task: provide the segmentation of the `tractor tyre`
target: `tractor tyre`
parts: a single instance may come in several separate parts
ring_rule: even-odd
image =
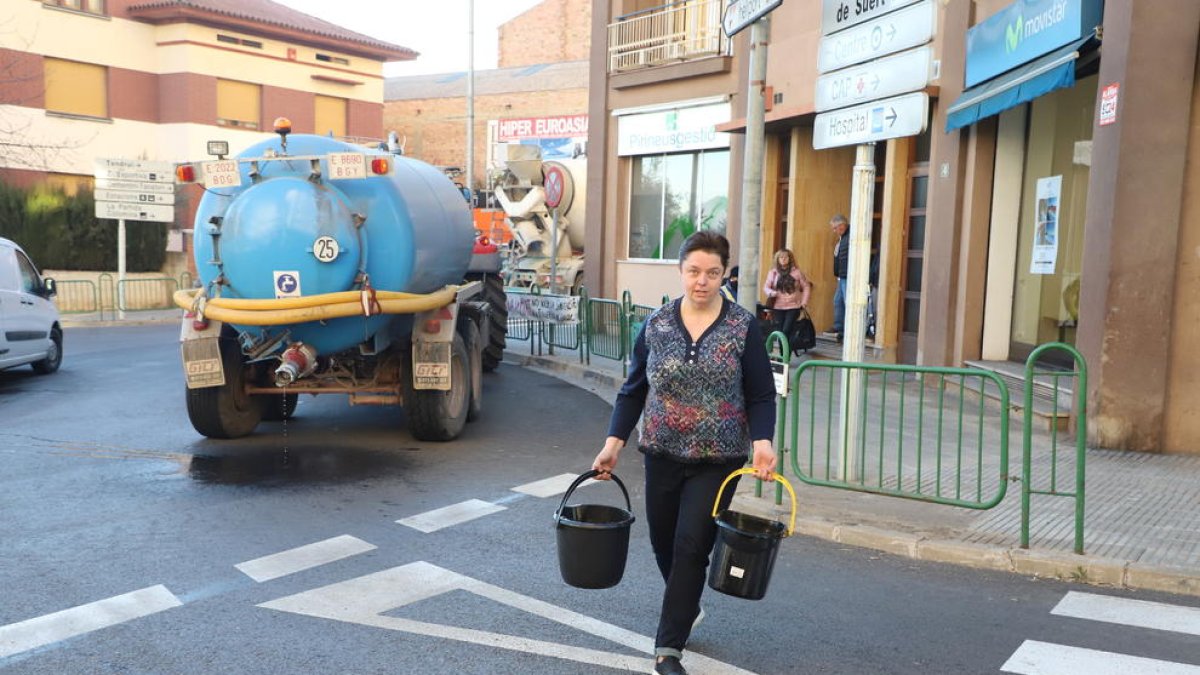
[[[225,376],[225,384],[221,386],[186,390],[186,401],[189,418],[195,430],[206,437],[228,439],[241,437],[252,433],[262,418],[263,407],[260,401],[245,392],[247,369],[235,340],[221,339],[219,343],[221,358]]]
[[[420,441],[449,441],[455,439],[461,432],[466,423],[471,397],[471,376],[470,359],[462,336],[456,333],[452,342],[450,371],[451,387],[449,391],[416,389],[412,383],[412,363],[405,373],[406,391],[404,403],[410,434]]]

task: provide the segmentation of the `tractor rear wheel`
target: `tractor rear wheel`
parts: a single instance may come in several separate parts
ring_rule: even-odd
[[[471,374],[470,359],[462,336],[456,332],[452,343],[450,368],[451,386],[449,391],[416,389],[412,383],[412,373],[411,359],[404,375],[406,392],[404,406],[410,433],[420,441],[451,441],[460,434],[467,420],[471,396]]]
[[[247,367],[235,340],[221,338],[219,346],[226,384],[218,387],[209,387],[187,390],[186,401],[189,418],[196,431],[207,437],[227,439],[241,437],[252,433],[262,418],[263,408],[261,402],[245,392],[246,373]]]

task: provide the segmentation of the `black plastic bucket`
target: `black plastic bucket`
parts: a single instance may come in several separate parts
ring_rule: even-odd
[[[796,503],[793,489],[781,475],[775,473],[775,479],[782,482],[792,496],[792,509],[791,528],[780,522],[730,510],[715,512],[726,484],[735,476],[744,473],[752,473],[754,469],[740,469],[731,474],[722,485],[714,505],[714,514],[718,530],[708,576],[708,585],[714,590],[740,598],[758,600],[765,596],[782,539],[790,535],[794,528]]]
[[[611,475],[625,497],[626,508],[593,504],[565,505],[576,488],[586,480],[599,474],[593,470],[580,475],[566,491],[555,514],[557,545],[560,572],[564,581],[571,586],[587,589],[603,589],[617,585],[622,578],[626,563],[631,525],[635,520],[626,488],[616,475]]]

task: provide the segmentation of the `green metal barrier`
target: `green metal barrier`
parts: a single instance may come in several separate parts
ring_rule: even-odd
[[[782,474],[782,469],[786,464],[786,459],[789,454],[784,442],[786,404],[791,391],[790,387],[786,387],[784,393],[776,398],[776,426],[774,432],[773,443],[777,456],[777,472]],[[791,351],[787,337],[782,332],[774,331],[766,338],[766,349],[768,356],[774,367],[775,363],[789,364]],[[775,498],[776,504],[782,503],[783,489],[782,485],[777,484]],[[762,497],[762,480],[757,480],[755,488],[756,497]],[[787,379],[785,374],[784,380],[786,384]]]
[[[178,288],[178,283],[175,279],[168,277],[126,279],[117,282],[117,308],[122,311],[128,311],[168,309],[174,308],[173,295]]]
[[[790,410],[785,422],[790,429],[791,466],[798,479],[806,483],[981,510],[992,508],[1004,499],[1009,478],[1008,457],[1009,398],[1006,384],[993,372],[975,369],[817,361],[805,361],[792,376]],[[861,373],[863,384],[856,448],[839,448],[849,429],[841,421],[837,393],[843,389],[835,376],[840,373],[846,379],[855,371]],[[994,384],[1001,396],[997,418],[989,424],[984,395],[968,391],[967,380],[978,380],[980,393],[988,383]],[[876,394],[879,414],[867,414],[872,377],[879,383]],[[998,442],[1000,453],[998,462],[988,462],[984,456],[985,442]],[[807,446],[801,445],[801,427],[808,427]],[[947,392],[948,377],[957,388],[957,395]],[[813,380],[800,396],[806,376]],[[824,451],[818,452],[819,439],[823,438]]]
[[[587,350],[589,355],[618,360],[622,363],[622,375],[628,375],[626,361],[629,329],[628,322],[628,315],[619,301],[605,299],[589,299],[585,312]]]
[[[57,293],[53,300],[61,314],[81,313],[90,313],[100,311],[99,295],[96,284],[89,280],[56,280],[56,289]]]
[[[521,318],[517,318],[510,315],[507,321],[507,330],[506,339],[512,341],[522,341],[529,340],[531,343],[531,355],[533,352],[533,344],[534,326],[531,320]],[[529,294],[529,290],[522,288],[506,287],[505,290],[506,295],[522,295]]]
[[[1029,548],[1031,500],[1031,494],[1069,497],[1074,499],[1074,552],[1081,555],[1084,551],[1084,522],[1087,419],[1087,370],[1086,361],[1078,350],[1066,343],[1054,342],[1037,346],[1029,356],[1025,365],[1024,413],[1023,430],[1021,548]],[[1075,432],[1076,436],[1074,488],[1071,492],[1060,491],[1058,483],[1058,434],[1055,428],[1051,429],[1050,483],[1048,489],[1033,489],[1032,458],[1033,387],[1036,376],[1053,378],[1053,419],[1057,419],[1060,383],[1061,377],[1077,378],[1074,394],[1076,405]],[[1035,371],[1037,360],[1043,353],[1054,350],[1062,351],[1070,355],[1075,365],[1075,371]]]

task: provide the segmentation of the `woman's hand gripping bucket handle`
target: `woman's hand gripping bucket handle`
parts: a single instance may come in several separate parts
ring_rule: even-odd
[[[789,482],[780,473],[772,473],[774,480],[780,482],[786,489],[789,494],[791,501],[791,517],[786,537],[793,535],[796,516],[797,504],[796,497],[793,489]],[[736,470],[729,474],[724,481],[719,489],[713,506],[712,515],[715,519],[718,515],[718,510],[722,495],[726,487],[731,480],[739,475],[748,474],[753,474],[756,470],[748,467]]]
[[[562,512],[574,491],[585,481],[598,475],[600,472],[596,470],[590,470],[583,473],[576,478],[565,493],[555,513],[554,518],[555,522],[560,521]],[[621,480],[614,474],[610,474],[611,478],[620,488],[626,503],[626,510],[632,513],[632,508],[630,499],[626,488]]]

